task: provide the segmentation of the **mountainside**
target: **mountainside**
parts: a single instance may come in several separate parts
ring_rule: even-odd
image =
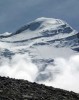
[[[70,59],[68,58],[75,54],[78,54],[79,48],[79,33],[75,30],[69,25],[65,22],[59,19],[50,18],[46,18],[42,17],[43,18],[39,18],[25,25],[15,32],[13,33],[5,33],[0,35],[0,74],[2,76],[8,76],[13,78],[17,78],[29,80],[29,81],[41,83],[42,82],[52,81],[56,79],[57,75],[61,75],[61,65],[63,68],[63,69],[68,69],[66,67],[64,68],[64,67],[63,63],[60,64],[60,68],[59,66],[56,66],[55,59],[57,58],[63,58]],[[59,60],[60,63],[62,59]]]
[[[54,48],[68,47],[72,49],[78,48],[78,43],[79,45],[78,40],[79,36],[78,32],[71,28],[67,23],[63,21],[58,19],[48,18],[39,18],[34,21],[24,26],[15,32],[13,33],[8,34],[6,33],[2,35],[0,35],[0,42],[4,44],[4,45],[8,45],[8,49],[16,47],[15,48],[15,50],[18,46],[18,53],[20,48],[21,50],[21,47],[25,48],[31,52],[31,55],[29,52],[30,57],[36,59],[35,58],[42,58],[37,56],[41,56],[40,55],[35,53],[39,52],[39,53],[41,52],[45,57],[43,50],[44,52],[45,47],[47,47],[46,49],[48,49],[48,47],[51,47],[50,49],[52,50],[54,46]],[[42,49],[40,52],[40,48]],[[54,56],[50,57],[50,58],[54,58],[52,57]],[[24,53],[23,50],[22,53]],[[34,58],[33,55],[34,56],[36,57]],[[6,48],[5,46],[4,49]],[[34,52],[34,55],[33,54]]]
[[[50,63],[54,60],[52,59],[59,56],[66,57],[72,54],[73,54],[73,50],[79,51],[78,50],[79,40],[79,36],[78,32],[71,28],[67,23],[63,21],[58,19],[49,18],[45,18],[41,17],[43,18],[39,18],[34,21],[30,23],[29,23],[18,30],[16,32],[8,34],[6,33],[0,36],[0,43],[1,47],[0,51],[1,56],[11,57],[12,56],[18,53],[25,54],[23,53],[28,53],[28,54],[34,63],[35,61],[36,65],[38,62],[41,62],[43,67],[45,64]],[[69,54],[65,55],[65,53],[66,52]],[[62,53],[58,53],[61,51],[62,49]],[[49,52],[48,54],[46,53]]]
[[[58,19],[48,18],[39,18],[34,21],[24,26],[18,30],[14,33],[6,34],[6,33],[0,36],[0,41],[3,42],[9,43],[13,43],[13,46],[24,46],[25,43],[25,45],[28,44],[26,45],[30,44],[31,41],[32,43],[33,44],[29,46],[35,45],[33,46],[39,45],[37,46],[42,45],[43,45],[47,43],[49,45],[53,44],[52,45],[52,46],[57,47],[64,47],[62,46],[66,47],[65,46],[73,47],[78,45],[78,32],[71,28],[67,23],[63,21]]]
[[[39,85],[35,83],[31,83],[27,81],[22,80],[18,80],[2,77],[0,77],[0,100],[79,100],[79,94],[76,94],[76,93],[63,90],[51,87],[47,87],[43,85]]]

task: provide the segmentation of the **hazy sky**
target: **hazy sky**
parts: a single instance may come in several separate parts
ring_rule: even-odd
[[[28,22],[33,20],[39,17],[49,17],[62,19],[66,21],[74,28],[79,31],[79,10],[78,12],[79,8],[79,0],[0,0],[0,33],[7,32],[5,31],[11,32],[15,31],[20,27],[24,25]]]

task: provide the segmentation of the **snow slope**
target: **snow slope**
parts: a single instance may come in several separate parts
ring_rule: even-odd
[[[64,49],[69,52],[69,54],[67,55],[72,54],[73,51],[71,49],[73,49],[77,47],[78,47],[78,32],[71,27],[65,22],[59,19],[47,18],[41,17],[43,18],[39,18],[35,20],[34,21],[29,23],[21,28],[15,32],[10,34],[6,34],[6,33],[0,36],[0,39],[1,49],[6,49],[10,50],[15,53],[15,52],[19,52],[20,49],[28,49],[25,51],[29,51],[29,54],[31,58],[35,59],[40,58],[40,59],[45,58],[43,59],[48,58],[49,60],[49,58],[53,59],[53,57],[60,55],[58,56],[62,55],[59,53],[59,54],[57,53],[61,50],[64,51]],[[46,53],[48,50],[49,54]],[[22,51],[23,53],[25,52],[23,51]],[[71,54],[70,52],[68,51],[71,51]],[[14,49],[15,47],[15,51]],[[69,50],[67,49],[69,49],[71,50]]]

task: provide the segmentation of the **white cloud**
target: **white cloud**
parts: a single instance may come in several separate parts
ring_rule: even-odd
[[[5,62],[6,64],[4,64],[4,60],[3,58],[3,63],[1,67],[0,68],[0,75],[3,76],[8,76],[12,78],[23,79],[25,79],[33,82],[35,79],[38,71],[37,66],[36,66],[32,63],[27,55],[17,55],[13,57],[10,63],[9,62],[7,59]],[[27,56],[27,60],[26,58]],[[7,61],[8,63],[6,63]]]
[[[40,83],[43,83],[49,86],[51,85],[52,86],[64,89],[76,92],[79,92],[79,55],[75,55],[69,58],[70,59],[59,58],[55,59],[55,66],[54,67],[56,68],[53,69],[53,66],[48,66],[46,70],[46,71],[50,71],[51,72],[52,70],[52,77],[56,77],[53,79],[54,78],[50,79],[52,80],[48,79],[44,82],[43,81]],[[58,70],[58,73],[56,73],[56,70]]]
[[[42,83],[50,86],[50,85],[54,87],[60,88],[72,91],[79,92],[79,55],[75,55],[70,57],[70,58],[67,59],[63,58],[56,58],[54,64],[54,65],[49,66],[48,65],[44,71],[40,72],[38,66],[37,66],[31,62],[31,61],[28,55],[26,54],[18,54],[14,56],[13,57],[11,61],[7,60],[9,59],[4,59],[3,57],[2,61],[2,65],[0,67],[0,75],[3,76],[8,76],[12,78],[21,79],[30,80],[28,81],[34,82],[39,75],[41,76],[39,77],[43,77],[40,75],[42,75],[46,76],[42,78],[47,78],[43,80],[40,79],[38,82],[38,83]]]

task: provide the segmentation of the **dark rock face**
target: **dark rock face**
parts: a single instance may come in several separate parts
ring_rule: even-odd
[[[0,77],[0,100],[79,100],[79,94],[76,94],[76,93],[63,90],[54,88],[53,87],[49,87],[42,85],[38,85],[40,84],[33,83],[23,80],[9,79],[11,78]]]

